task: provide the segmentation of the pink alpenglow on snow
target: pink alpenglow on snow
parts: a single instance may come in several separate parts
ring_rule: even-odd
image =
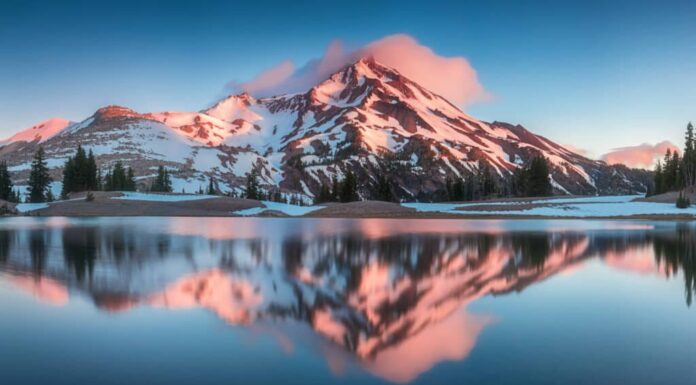
[[[36,141],[43,142],[49,139],[59,133],[73,122],[60,118],[52,118],[17,133],[7,139],[0,141],[0,145],[3,145],[20,141],[31,142]]]
[[[664,141],[653,145],[646,143],[640,145],[624,147],[614,149],[608,153],[603,155],[601,159],[610,164],[624,164],[628,167],[650,169],[654,166],[656,162],[664,156],[667,150],[673,151],[679,151],[679,147],[668,141]]]
[[[303,92],[325,79],[338,70],[362,58],[372,57],[377,61],[395,69],[414,81],[456,104],[463,106],[473,102],[490,100],[491,96],[480,83],[476,72],[467,59],[463,57],[446,57],[438,55],[428,47],[421,44],[411,36],[403,34],[397,34],[384,37],[355,50],[347,50],[341,41],[333,41],[328,47],[323,57],[311,61],[297,70],[290,61],[285,61],[276,66],[261,73],[250,81],[241,83],[234,81],[228,83],[227,87],[233,92],[246,91],[258,97],[272,96],[285,93]]]

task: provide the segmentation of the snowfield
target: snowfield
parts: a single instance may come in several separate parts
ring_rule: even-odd
[[[282,203],[267,201],[262,201],[261,203],[266,207],[256,207],[233,212],[233,214],[244,216],[254,216],[266,211],[278,211],[290,216],[301,216],[320,209],[324,208],[324,206],[300,206]]]
[[[41,209],[48,208],[48,204],[46,203],[21,203],[16,205],[16,210],[21,213],[24,213],[32,211]]]
[[[219,196],[212,195],[186,194],[162,194],[152,193],[130,192],[122,192],[123,195],[118,197],[113,197],[110,199],[125,200],[147,201],[162,202],[172,202],[191,201],[209,199],[219,198]]]
[[[570,198],[507,202],[448,203],[403,203],[402,206],[415,209],[419,212],[435,212],[464,215],[521,216],[571,217],[620,217],[640,215],[691,215],[696,216],[696,207],[685,209],[677,209],[673,203],[660,203],[636,201],[634,200],[643,196],[631,195],[627,196],[606,196],[579,198]],[[500,206],[510,206],[509,211],[504,208],[496,210],[459,210],[457,209],[491,205]],[[530,204],[543,206],[526,209],[516,209],[517,206]]]

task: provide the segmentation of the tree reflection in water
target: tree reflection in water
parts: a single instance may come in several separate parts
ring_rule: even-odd
[[[682,224],[677,227],[676,233],[666,234],[660,237],[654,237],[653,243],[654,247],[654,254],[658,265],[664,265],[667,276],[677,274],[681,268],[684,278],[686,302],[690,306],[693,300],[693,297],[696,292],[695,278],[696,274],[696,235],[693,229],[687,225]]]
[[[297,320],[311,327],[318,335],[356,356],[370,371],[395,381],[407,382],[442,359],[462,359],[474,345],[479,332],[491,319],[465,313],[466,304],[491,293],[498,295],[519,291],[595,256],[616,268],[651,270],[667,277],[683,274],[687,305],[691,305],[695,290],[696,233],[689,224],[661,230],[554,231],[408,232],[352,229],[346,231],[276,234],[259,231],[255,235],[233,233],[210,240],[200,235],[159,231],[131,224],[98,225],[77,224],[55,228],[23,227],[0,229],[0,266],[7,275],[49,279],[73,291],[88,295],[100,309],[123,312],[135,306],[154,306],[170,308],[204,307],[231,324],[250,324],[265,320]],[[411,371],[392,372],[395,362],[411,367]],[[414,348],[420,353],[413,358]]]

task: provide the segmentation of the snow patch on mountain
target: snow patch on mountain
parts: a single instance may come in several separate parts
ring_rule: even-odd
[[[60,118],[52,118],[31,127],[23,130],[4,140],[0,140],[0,146],[11,143],[23,141],[26,142],[32,142],[36,141],[42,143],[56,135],[73,123],[68,120]]]

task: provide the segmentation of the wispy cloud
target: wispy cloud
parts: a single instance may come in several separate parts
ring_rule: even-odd
[[[462,107],[473,102],[489,100],[491,96],[480,83],[476,72],[467,59],[463,57],[446,57],[438,55],[430,48],[421,44],[411,36],[397,33],[372,42],[356,50],[347,50],[341,41],[333,41],[327,48],[323,56],[312,60],[297,69],[291,61],[285,61],[274,67],[261,73],[251,80],[244,82],[233,81],[228,83],[227,87],[230,92],[246,91],[256,96],[267,96],[295,92],[304,92],[344,66],[365,57],[372,57],[377,61],[387,66],[394,68],[407,77],[456,104]]]

